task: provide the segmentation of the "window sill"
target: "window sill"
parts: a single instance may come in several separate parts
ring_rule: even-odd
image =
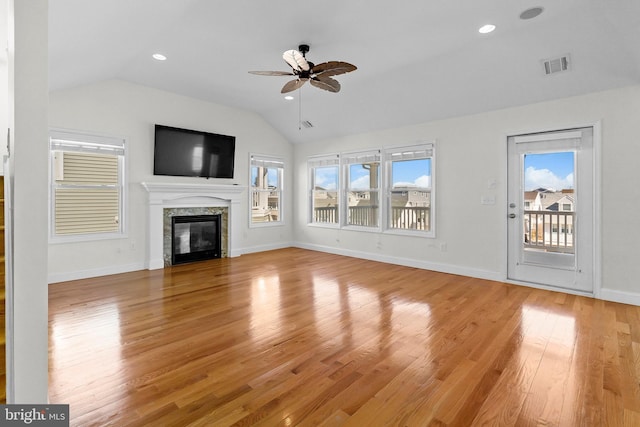
[[[249,228],[262,228],[279,227],[287,225],[282,221],[271,221],[269,222],[263,222],[251,223],[249,224]]]
[[[70,243],[87,242],[107,240],[124,239],[128,238],[128,234],[124,233],[97,233],[93,234],[80,234],[76,235],[56,236],[49,236],[49,244],[63,244]]]
[[[307,226],[318,228],[341,229],[339,228],[341,228],[339,224],[327,223],[307,223]]]
[[[426,238],[435,238],[435,231],[422,231],[414,230],[392,229],[388,229],[383,231],[384,234],[407,236]]]
[[[347,225],[343,227],[342,228],[342,229],[352,231],[376,233],[381,233],[382,229],[379,227],[371,227],[352,225]]]

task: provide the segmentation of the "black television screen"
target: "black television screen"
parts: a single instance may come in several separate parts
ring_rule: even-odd
[[[187,176],[214,178],[233,178],[234,170],[235,137],[192,130],[183,129],[160,125],[155,125],[154,170],[154,175]]]

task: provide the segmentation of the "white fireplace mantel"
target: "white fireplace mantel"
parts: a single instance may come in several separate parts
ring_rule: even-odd
[[[228,257],[239,256],[241,252],[235,248],[240,238],[240,228],[242,213],[239,205],[246,187],[238,185],[199,184],[163,183],[143,182],[142,185],[148,193],[148,222],[149,226],[148,233],[148,254],[147,265],[148,269],[159,269],[164,267],[163,250],[163,209],[167,208],[200,207],[227,207],[229,211],[228,224]]]

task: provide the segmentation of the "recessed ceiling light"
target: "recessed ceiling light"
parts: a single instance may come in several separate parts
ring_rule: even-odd
[[[284,97],[284,99],[290,101],[288,100],[293,100],[294,98],[293,96],[289,95],[288,95]]]
[[[532,19],[538,16],[543,12],[544,8],[542,7],[534,7],[527,9],[520,14],[520,19],[525,20]]]
[[[156,53],[152,55],[153,58],[159,61],[164,61],[168,58],[164,55],[159,53]]]
[[[496,26],[491,24],[487,24],[487,25],[482,26],[478,31],[483,34],[485,34],[493,32],[496,28]]]

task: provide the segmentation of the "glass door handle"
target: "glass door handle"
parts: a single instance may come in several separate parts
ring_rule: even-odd
[[[512,219],[516,218],[516,214],[515,213],[511,213],[507,216],[511,219]]]

